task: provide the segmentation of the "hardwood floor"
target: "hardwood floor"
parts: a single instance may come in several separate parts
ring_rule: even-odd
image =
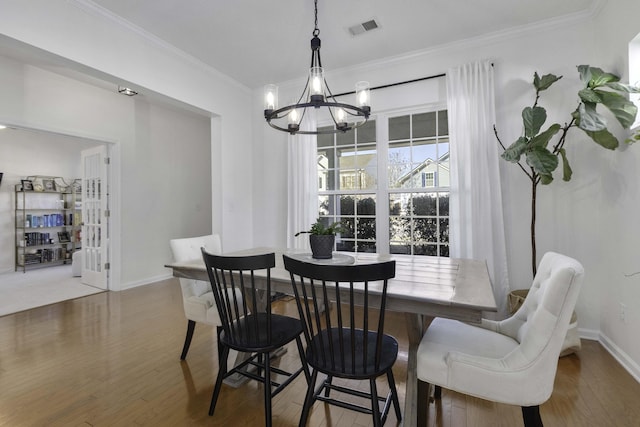
[[[0,426],[256,426],[263,425],[262,389],[253,381],[235,389],[224,385],[214,417],[207,415],[217,363],[213,327],[197,325],[189,354],[185,363],[179,360],[187,322],[183,315],[179,284],[174,279],[117,293],[108,292],[34,309],[0,318]],[[596,342],[583,340],[583,348],[578,354],[560,358],[554,394],[540,409],[545,426],[640,426],[640,385]],[[443,390],[443,400],[431,405],[429,425],[447,427],[522,426],[520,408],[497,404]],[[297,426],[306,387],[304,379],[300,377],[273,401],[274,426]],[[370,426],[369,417],[346,410],[315,404],[308,426]],[[401,354],[394,370],[402,406],[404,397],[407,340],[402,315],[391,313],[388,318],[389,331],[400,341]],[[297,363],[297,351],[293,347],[280,359],[281,367]],[[295,309],[293,302],[281,301],[275,304],[282,313]],[[393,413],[385,425],[396,425]],[[383,379],[379,387],[387,387]]]

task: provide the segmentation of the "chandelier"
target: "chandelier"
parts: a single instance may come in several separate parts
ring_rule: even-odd
[[[320,55],[321,42],[319,37],[317,0],[315,0],[315,27],[312,34],[311,45],[311,65],[305,86],[297,102],[278,109],[278,87],[272,84],[265,86],[264,116],[268,124],[275,129],[293,134],[308,134],[313,135],[345,132],[363,125],[368,120],[370,113],[370,90],[369,83],[363,81],[356,83],[356,106],[336,101],[325,80]],[[301,130],[301,124],[307,113],[307,109],[312,107],[317,110],[323,109],[333,121],[334,127],[324,127],[320,130]]]

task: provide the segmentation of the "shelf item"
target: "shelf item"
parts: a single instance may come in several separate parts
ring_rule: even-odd
[[[72,254],[80,249],[81,219],[81,190],[72,186],[63,187],[47,182],[47,186],[40,191],[36,190],[35,186],[29,187],[23,180],[22,185],[15,186],[15,270],[21,269],[25,271],[30,268],[69,264],[72,262]]]

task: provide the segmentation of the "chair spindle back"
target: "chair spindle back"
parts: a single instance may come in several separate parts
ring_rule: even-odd
[[[209,253],[202,249],[202,253],[210,280],[214,297],[227,343],[232,346],[250,342],[262,341],[266,343],[271,343],[271,336],[270,269],[275,266],[275,253],[239,257],[215,255]],[[267,269],[267,279],[255,277],[254,271]],[[259,287],[259,281],[265,281]]]
[[[289,271],[300,318],[303,320],[305,340],[313,359],[307,362],[312,366],[321,367],[328,371],[350,375],[365,375],[378,371],[383,349],[382,345],[388,280],[395,276],[395,261],[362,265],[323,265],[307,263],[284,255],[285,268]],[[329,302],[334,302],[334,308],[329,310]]]

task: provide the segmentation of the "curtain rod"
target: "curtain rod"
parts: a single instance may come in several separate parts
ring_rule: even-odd
[[[443,73],[410,80],[399,82],[378,86],[370,88],[370,90],[373,90],[386,88],[401,85],[432,79],[436,78],[445,77],[447,73]],[[346,92],[334,95],[336,97],[355,94],[355,91],[349,91],[351,92]],[[495,63],[491,62],[491,67],[493,67]]]
[[[436,78],[445,77],[447,73],[443,73],[410,80],[399,82],[378,86],[370,88],[370,90],[382,89],[385,88],[402,85],[421,81],[428,80]],[[332,96],[337,97],[355,94],[355,91],[349,91],[351,92],[346,92],[334,95]]]

